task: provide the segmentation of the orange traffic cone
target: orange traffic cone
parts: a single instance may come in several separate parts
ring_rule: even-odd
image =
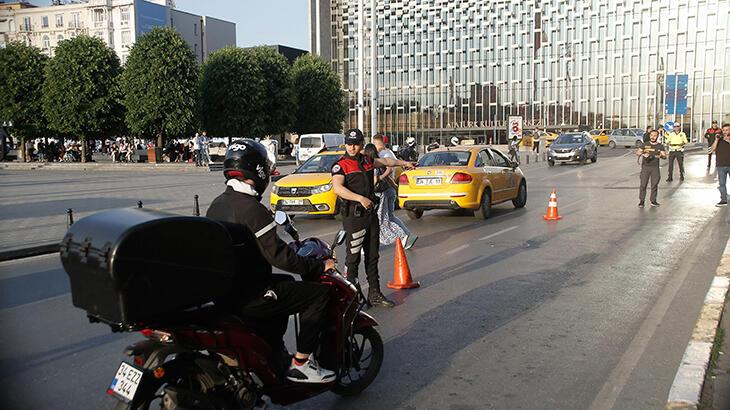
[[[549,198],[548,206],[546,215],[544,215],[544,220],[558,220],[562,218],[558,215],[557,198],[556,191],[554,188]]]
[[[416,288],[420,286],[420,282],[413,282],[410,271],[401,240],[397,237],[396,244],[396,250],[394,272],[394,282],[388,282],[387,287],[394,289],[403,289]]]

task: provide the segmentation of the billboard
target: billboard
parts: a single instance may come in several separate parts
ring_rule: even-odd
[[[523,119],[521,116],[509,116],[508,121],[508,137],[510,141],[514,135],[516,136],[518,141],[522,139]]]
[[[168,8],[165,6],[149,2],[143,0],[139,0],[134,2],[136,22],[136,36],[139,37],[157,27],[164,27],[169,25]]]
[[[665,81],[665,114],[669,114],[673,115],[678,114],[687,114],[688,74],[681,74],[671,75],[667,74]]]

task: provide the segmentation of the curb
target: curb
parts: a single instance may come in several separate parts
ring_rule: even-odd
[[[665,409],[697,409],[699,405],[703,386],[710,359],[712,349],[720,322],[730,284],[730,239],[725,248],[711,286],[706,295],[702,309],[670,390]]]
[[[0,251],[0,262],[5,261],[25,258],[59,252],[59,243],[55,242],[53,243],[22,248],[5,251]]]

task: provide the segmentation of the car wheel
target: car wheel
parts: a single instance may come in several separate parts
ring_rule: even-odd
[[[587,151],[584,150],[582,153],[581,158],[580,162],[579,160],[580,165],[584,165],[586,164],[587,156]]]
[[[517,196],[512,201],[515,208],[522,208],[526,205],[527,199],[527,192],[526,185],[524,181],[521,181]]]
[[[549,160],[548,163],[549,166],[552,167],[556,164],[555,163],[553,160]]]
[[[616,145],[615,141],[609,141],[608,145],[610,149],[614,149],[616,146]]]
[[[480,206],[474,211],[474,215],[479,219],[484,220],[488,218],[491,212],[491,196],[490,191],[485,189],[481,199]]]
[[[420,219],[425,211],[422,209],[408,209],[407,208],[406,213],[409,219],[413,220]]]

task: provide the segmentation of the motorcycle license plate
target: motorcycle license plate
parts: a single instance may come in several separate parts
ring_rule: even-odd
[[[440,185],[441,183],[441,178],[417,178],[416,181],[416,185]]]
[[[122,361],[107,391],[107,393],[116,397],[126,402],[132,401],[142,378],[143,372],[129,364]]]
[[[304,200],[302,199],[292,199],[290,200],[281,200],[281,204],[284,205],[304,205]]]

